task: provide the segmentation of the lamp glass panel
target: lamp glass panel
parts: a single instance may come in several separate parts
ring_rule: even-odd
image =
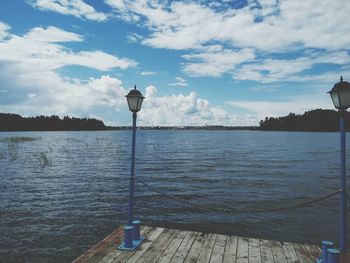
[[[143,99],[143,97],[139,97],[138,99],[137,106],[137,111],[140,111],[142,105]]]
[[[330,94],[335,107],[335,108],[339,108],[340,106],[339,98],[338,93],[339,92],[334,91],[336,92],[331,92]]]
[[[138,101],[139,97],[137,96],[127,96],[127,99],[130,111],[134,112],[139,110],[138,107]]]
[[[340,102],[340,106],[345,109],[350,107],[350,91],[349,89],[345,89],[341,90],[340,88],[339,92]]]

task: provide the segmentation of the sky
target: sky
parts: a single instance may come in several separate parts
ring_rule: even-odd
[[[174,125],[220,125],[239,126],[256,125],[266,117],[284,116],[291,112],[299,114],[317,108],[330,109],[334,108],[328,92],[342,75],[346,81],[350,81],[350,5],[347,0],[232,0],[209,1],[133,0],[13,0],[0,2],[0,112],[20,114],[24,116],[49,115],[84,117],[102,119],[106,125],[131,125],[131,115],[124,96],[136,85],[145,97],[141,110],[138,114],[138,124],[155,126]]]

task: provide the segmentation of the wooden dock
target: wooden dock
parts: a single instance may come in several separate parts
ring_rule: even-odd
[[[74,261],[73,263],[89,262],[100,263],[124,262],[128,263],[137,262],[149,263],[182,262],[196,262],[203,263],[207,262],[220,263],[291,263],[314,263],[321,254],[321,250],[318,246],[260,239],[198,232],[146,226],[142,228],[142,234],[147,238],[138,249],[134,251],[122,251],[117,249],[118,245],[123,241],[123,228],[119,228],[114,232]]]

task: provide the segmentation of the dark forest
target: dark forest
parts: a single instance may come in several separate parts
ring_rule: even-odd
[[[300,114],[289,113],[289,115],[281,117],[266,117],[265,120],[261,120],[258,126],[243,127],[225,126],[197,126],[175,127],[171,126],[167,127],[138,127],[141,129],[193,129],[216,130],[237,130],[241,129],[275,131],[317,131],[328,132],[339,131],[339,112],[332,110],[328,110],[316,109]],[[78,118],[65,116],[62,119],[55,115],[49,117],[45,116],[29,117],[23,117],[17,114],[0,113],[0,131],[67,131],[90,130],[102,130],[113,129],[117,130],[126,129],[130,129],[130,126],[108,127],[100,120],[88,118]],[[345,112],[346,131],[350,131],[350,112]]]
[[[308,111],[303,114],[297,114],[291,113],[287,116],[281,117],[266,117],[265,120],[261,120],[259,128],[260,130],[281,131],[325,131],[323,132],[339,131],[339,112],[332,110],[327,110],[317,109],[315,110]],[[350,129],[350,113],[345,111],[345,116],[346,130],[349,131]]]
[[[70,117],[66,116],[62,119],[54,115],[49,117],[45,116],[30,117],[26,118],[19,115],[15,114],[0,113],[0,131],[65,131],[88,130],[105,130],[106,126],[104,124],[101,120],[86,118],[78,118]]]

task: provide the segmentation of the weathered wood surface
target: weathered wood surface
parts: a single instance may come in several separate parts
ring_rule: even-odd
[[[118,229],[84,254],[72,263],[81,263],[85,262],[94,263],[128,263],[145,262],[163,263],[172,262],[227,263],[294,263],[315,262],[316,258],[320,256],[321,251],[319,247],[315,245],[310,245],[251,238],[213,234],[208,234],[192,231],[187,231],[146,226],[142,228],[142,234],[147,238],[137,250],[131,252],[118,250],[117,248],[123,239],[123,232],[122,228]]]

